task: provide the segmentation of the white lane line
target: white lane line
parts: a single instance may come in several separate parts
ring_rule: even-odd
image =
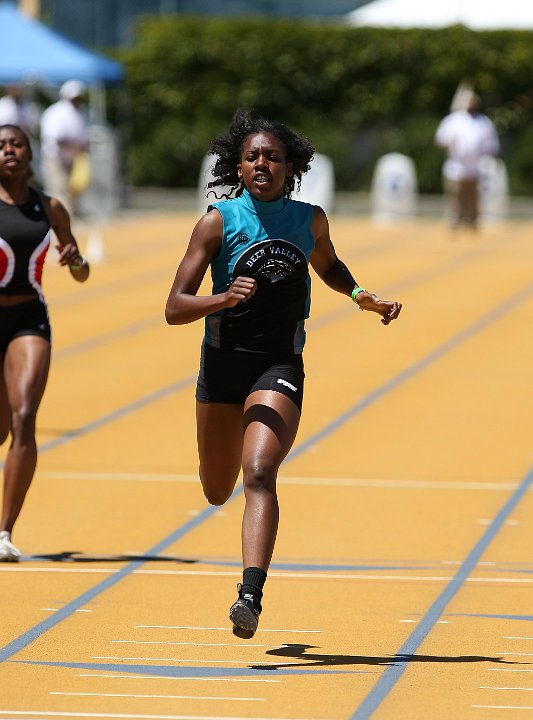
[[[387,582],[391,581],[414,582],[439,582],[446,583],[453,579],[449,576],[392,575],[337,573],[323,573],[317,572],[311,573],[270,571],[269,578],[291,579],[338,580],[358,580]],[[146,570],[140,569],[132,572],[131,575],[164,576],[232,577],[241,577],[242,571],[169,570]],[[0,572],[22,572],[77,573],[82,574],[86,573],[111,575],[121,572],[120,570],[100,569],[56,568],[26,567],[17,563],[11,563],[12,567],[0,567]],[[499,577],[468,577],[465,582],[470,583],[503,584],[533,584],[533,578]]]
[[[516,489],[519,483],[513,480],[505,481],[445,481],[359,478],[318,478],[290,477],[278,477],[278,483],[287,485],[344,486],[387,488],[439,489],[483,490],[500,490],[507,491]],[[199,478],[197,474],[141,473],[93,472],[58,472],[44,471],[38,473],[42,478],[75,480],[130,481],[134,482],[139,481],[191,483],[199,483]]]
[[[18,563],[13,563],[14,567],[0,567],[0,572],[7,572],[11,571],[24,572],[47,573],[53,573],[96,574],[111,575],[116,574],[119,570],[104,568],[77,568],[35,567],[26,567]]]
[[[524,669],[516,668],[518,669],[510,668],[488,668],[489,671],[506,672],[525,672],[532,673],[533,669]]]
[[[299,579],[331,579],[395,581],[416,581],[449,582],[452,578],[448,576],[392,575],[337,573],[324,573],[316,572],[312,573],[271,571],[268,578]],[[242,573],[231,572],[191,571],[140,570],[134,571],[134,575],[167,575],[232,576],[241,575]],[[466,582],[477,583],[500,583],[533,584],[533,578],[497,577],[478,578],[474,577],[469,577]]]
[[[302,665],[299,661],[278,663],[274,660],[267,662],[244,660],[211,660],[201,659],[179,658],[164,658],[142,657],[97,656],[91,656],[91,659],[98,660],[132,661],[153,662],[186,663],[186,664],[195,663],[202,665],[206,663],[221,664],[257,665],[266,666],[271,666],[275,664],[277,667],[297,665]]]
[[[287,485],[344,486],[410,489],[434,489],[439,490],[443,489],[478,490],[502,490],[507,491],[518,488],[518,483],[513,481],[507,482],[492,482],[482,481],[478,482],[466,481],[440,481],[388,479],[328,478],[299,478],[279,477],[278,483]]]
[[[398,622],[403,623],[417,623],[418,621],[419,620],[411,619],[403,619]],[[451,621],[444,620],[440,620],[435,623],[436,624],[451,624]]]
[[[484,709],[509,710],[529,710],[529,711],[533,710],[533,706],[515,706],[493,705],[472,705],[471,708]]]
[[[176,629],[183,630],[206,631],[222,631],[227,632],[228,628],[226,627],[213,627],[191,626],[176,626],[154,625],[136,625],[135,628],[162,629]],[[295,633],[322,633],[322,630],[290,629],[266,629],[260,628],[257,632],[272,632]],[[250,646],[247,643],[246,646]]]
[[[504,639],[521,640],[526,640],[530,641],[533,640],[533,637],[528,637],[510,636],[504,636]]]
[[[69,692],[51,691],[49,695],[83,697],[111,697],[149,699],[175,699],[221,701],[247,701],[256,702],[265,701],[267,698],[252,698],[232,697],[214,696],[210,697],[206,696],[168,695],[142,694],[108,693]]]
[[[502,651],[498,651],[498,654],[501,655],[523,656],[533,656],[533,653],[522,652]]]
[[[227,627],[219,627],[197,626],[177,626],[155,625],[147,625],[141,624],[135,626],[136,628],[155,629],[167,629],[190,630],[213,631],[227,631]]]
[[[115,713],[62,712],[42,711],[4,710],[0,710],[0,715],[23,716],[69,717],[106,718],[121,718],[135,720],[250,720],[250,717],[236,717],[212,715],[207,716],[193,715],[159,715],[137,714]],[[254,718],[254,720],[294,720],[294,716],[291,718]],[[298,718],[298,720],[321,720],[317,718],[310,719]]]
[[[175,474],[133,473],[127,473],[105,472],[98,473],[94,472],[40,472],[39,475],[44,478],[55,479],[102,481],[111,481],[115,480],[122,481],[151,481],[162,482],[199,483],[199,476],[192,474]]]
[[[262,647],[276,647],[276,645],[266,644],[229,643],[204,643],[180,641],[148,641],[126,640],[111,640],[112,643],[127,644],[141,644],[164,645],[174,645],[200,647],[255,647],[253,648]]]
[[[81,674],[76,674],[76,677],[103,678],[115,679],[154,680],[186,681],[207,682],[238,682],[261,683],[280,683],[281,679],[253,678],[211,677],[172,677],[156,675],[129,675],[125,674],[113,675],[107,673],[103,674],[97,673],[85,673]]]
[[[530,688],[524,687],[505,687],[483,686],[479,686],[479,689],[497,690],[502,691],[510,691],[514,690],[525,691],[533,691],[533,688],[529,687]]]
[[[322,630],[316,630],[294,629],[274,629],[260,628],[257,632],[272,633],[297,633],[295,634],[301,633],[305,634],[314,633],[322,633]]]

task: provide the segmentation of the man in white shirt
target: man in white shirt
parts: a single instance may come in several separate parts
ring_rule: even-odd
[[[499,140],[493,122],[480,111],[480,99],[475,93],[471,93],[466,108],[451,113],[442,120],[437,129],[435,136],[436,143],[447,150],[447,157],[443,167],[443,176],[446,190],[452,200],[452,222],[454,228],[463,223],[474,229],[477,228],[479,217],[479,183],[482,157],[498,155],[500,148]]]
[[[45,110],[41,118],[41,169],[44,188],[47,193],[60,199],[71,213],[74,209],[74,197],[70,183],[73,164],[79,155],[87,152],[89,144],[89,125],[87,117],[82,108],[86,86],[78,80],[69,80],[62,85],[59,92],[60,99]]]

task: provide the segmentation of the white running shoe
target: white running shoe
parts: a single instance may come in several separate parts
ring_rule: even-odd
[[[20,550],[11,542],[11,534],[7,531],[2,531],[0,534],[0,562],[19,562],[22,554]]]

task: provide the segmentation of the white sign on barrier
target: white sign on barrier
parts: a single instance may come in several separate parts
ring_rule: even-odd
[[[223,196],[229,192],[230,188],[225,186],[219,186],[211,189],[207,188],[207,183],[215,179],[211,171],[216,161],[215,155],[205,155],[202,161],[199,176],[197,202],[198,212],[200,216],[206,212],[209,205],[224,198]]]
[[[417,211],[417,196],[418,190],[415,166],[411,158],[399,153],[388,153],[380,158],[376,165],[372,181],[371,196],[371,208],[372,216],[375,221],[385,223],[414,216]]]

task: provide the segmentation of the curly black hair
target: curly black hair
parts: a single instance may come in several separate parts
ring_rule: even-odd
[[[314,154],[314,149],[308,138],[293,131],[285,125],[276,121],[272,121],[260,116],[254,117],[254,111],[246,108],[239,108],[234,115],[228,132],[215,137],[210,144],[208,154],[217,156],[212,172],[215,180],[208,182],[207,189],[225,185],[231,189],[222,197],[240,196],[244,189],[244,181],[237,176],[237,166],[241,161],[241,155],[244,142],[249,136],[261,132],[266,132],[276,137],[286,147],[286,161],[292,163],[293,172],[291,177],[285,178],[284,195],[290,198],[297,181],[299,190],[301,183],[302,175],[310,169],[310,163]]]

